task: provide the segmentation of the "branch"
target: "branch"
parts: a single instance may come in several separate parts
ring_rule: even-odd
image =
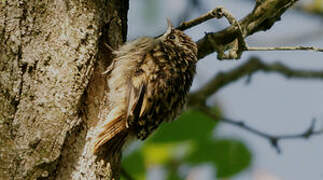
[[[178,27],[175,28],[182,31],[183,31],[200,24],[204,22],[213,18],[214,18],[218,17],[216,16],[217,12],[216,13],[217,9],[218,8],[214,9],[205,14],[204,14],[199,17],[189,21],[181,23]]]
[[[197,18],[181,24],[177,29],[184,30],[191,28],[213,18],[220,18],[225,17],[229,22],[231,26],[219,32],[213,33],[208,33],[201,39],[197,42],[199,51],[198,58],[200,59],[215,51],[218,53],[218,59],[239,59],[244,51],[263,51],[286,50],[308,50],[320,52],[323,52],[323,48],[299,46],[291,47],[248,47],[248,46],[244,38],[256,32],[270,29],[275,22],[280,20],[280,16],[298,0],[264,0],[262,1],[257,1],[253,12],[248,15],[239,22],[224,7],[219,7]],[[310,78],[323,79],[323,71],[316,71],[296,70],[279,63],[269,64],[262,63],[258,58],[251,58],[248,62],[226,73],[220,73],[204,87],[198,91],[190,95],[189,102],[189,106],[198,107],[205,113],[214,118],[246,130],[252,133],[269,140],[271,144],[277,151],[279,154],[280,148],[277,141],[287,139],[308,138],[314,135],[323,134],[323,129],[318,131],[314,131],[315,123],[315,118],[312,122],[311,126],[303,133],[288,135],[280,135],[280,136],[268,134],[247,125],[241,121],[235,121],[227,118],[219,117],[215,114],[210,109],[205,106],[206,99],[213,94],[226,85],[247,75],[250,78],[252,74],[260,70],[266,72],[277,72],[289,78]],[[228,49],[230,53],[225,53]]]
[[[297,50],[306,51],[310,50],[311,51],[323,52],[323,48],[322,48],[311,47],[303,46],[287,47],[289,46],[285,47],[249,47],[245,50],[250,51],[283,51],[281,50],[286,51],[295,51]]]
[[[297,10],[302,13],[308,15],[308,14],[317,16],[318,17],[323,17],[323,11],[321,9],[320,5],[315,3],[313,0],[312,3],[300,4],[294,7],[296,8],[293,9]]]
[[[278,142],[282,140],[291,139],[307,139],[313,136],[323,134],[323,129],[317,130],[316,132],[315,127],[316,120],[314,118],[312,121],[311,125],[303,132],[294,134],[284,135],[274,135],[263,132],[248,125],[247,125],[242,121],[236,121],[228,118],[222,117],[220,117],[216,114],[209,108],[205,106],[202,106],[198,108],[206,114],[211,117],[216,121],[220,120],[222,122],[227,123],[245,130],[251,133],[261,137],[268,140],[271,145],[276,149],[277,153],[281,153],[281,149],[279,146]]]
[[[270,28],[274,23],[274,22],[280,20],[281,13],[283,13],[296,2],[296,0],[284,1],[283,2],[273,0],[269,0],[262,2],[257,1],[255,8],[252,13],[247,16],[242,20],[239,23],[235,18],[229,11],[222,7],[218,7],[199,17],[189,21],[183,23],[176,28],[182,31],[198,25],[213,18],[219,19],[223,17],[227,19],[231,26],[223,31],[215,33],[206,33],[205,37],[197,42],[199,48],[199,52],[198,57],[200,59],[213,52],[217,51],[218,55],[218,59],[239,59],[244,51],[255,51],[298,50],[310,50],[319,52],[323,52],[323,48],[309,47],[300,46],[290,47],[249,47],[245,41],[245,37],[254,33],[261,30],[266,30]],[[230,52],[226,53],[227,49]]]
[[[200,59],[216,51],[219,59],[227,58],[227,57],[239,58],[239,51],[241,51],[238,46],[241,46],[242,42],[238,43],[239,39],[244,38],[256,32],[260,31],[264,31],[270,29],[275,22],[279,20],[281,15],[298,0],[265,0],[261,3],[256,3],[254,10],[240,21],[239,22],[240,28],[237,28],[237,25],[233,25],[219,32],[213,33],[208,33],[201,39],[197,41],[199,51],[198,58]],[[236,57],[234,57],[234,54],[224,55],[224,52],[228,49],[234,49],[234,48],[238,49]]]
[[[202,88],[196,92],[191,94],[189,100],[189,104],[193,105],[197,103],[205,103],[206,99],[213,94],[225,86],[243,77],[247,76],[251,77],[252,74],[258,71],[269,72],[275,72],[280,74],[288,78],[316,79],[323,79],[323,70],[321,71],[299,70],[290,68],[280,63],[267,64],[262,62],[256,57],[252,57],[245,63],[227,72],[220,72]]]
[[[198,25],[213,18],[215,18],[219,19],[223,17],[227,17],[226,18],[231,25],[239,24],[238,23],[238,22],[230,12],[223,7],[219,7],[212,10],[207,13],[202,15],[199,17],[189,21],[181,23],[176,29],[183,31],[190,28]]]
[[[204,14],[197,18],[189,21],[188,22],[184,22],[179,26],[175,29],[183,30],[181,31],[188,29],[192,27],[200,24],[210,19],[215,18],[219,19],[223,17],[225,17],[231,25],[235,27],[237,31],[236,31],[238,35],[237,38],[237,48],[231,48],[230,52],[227,54],[224,53],[224,51],[218,51],[219,56],[220,58],[218,59],[239,59],[243,51],[247,49],[247,46],[243,36],[241,27],[239,23],[233,15],[227,10],[223,7],[219,7],[212,10],[205,14]]]

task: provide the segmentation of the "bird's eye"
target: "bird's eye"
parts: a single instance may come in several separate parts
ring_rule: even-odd
[[[169,39],[174,40],[176,37],[173,35],[169,35]]]

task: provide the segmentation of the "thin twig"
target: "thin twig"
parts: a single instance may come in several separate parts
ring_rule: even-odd
[[[303,46],[293,46],[295,47],[289,46],[285,46],[287,47],[247,47],[246,51],[295,51],[297,50],[302,51],[306,51],[310,50],[312,51],[323,52],[323,48],[318,48],[310,46],[311,47]]]
[[[223,7],[218,7],[214,9],[205,14],[204,14],[199,17],[189,21],[185,22],[184,22],[179,26],[175,29],[183,30],[181,31],[188,29],[192,27],[200,24],[204,22],[213,18],[215,18],[219,19],[223,17],[224,17],[228,20],[229,24],[235,27],[236,28],[237,36],[237,44],[233,44],[231,48],[229,53],[224,53],[225,50],[221,51],[218,51],[218,58],[221,59],[239,59],[243,51],[247,49],[247,45],[245,41],[243,36],[242,29],[239,23],[236,19],[228,10]]]
[[[199,48],[199,52],[198,56],[200,60],[202,58],[206,55],[214,51],[217,51],[219,60],[226,60],[239,59],[244,51],[292,51],[296,50],[309,51],[323,52],[323,48],[309,47],[302,46],[288,47],[248,47],[248,46],[244,38],[249,35],[255,32],[255,31],[264,30],[273,25],[274,22],[278,20],[281,14],[294,4],[298,0],[284,0],[286,1],[284,5],[280,6],[277,1],[273,2],[262,1],[257,3],[254,11],[239,22],[228,10],[223,7],[218,7],[192,20],[187,21],[182,23],[176,28],[183,31],[198,25],[211,19],[215,18],[219,19],[225,17],[228,21],[231,26],[223,31],[216,33],[206,33],[205,37],[197,42]],[[272,20],[268,20],[265,22],[270,24],[268,25],[262,24],[265,19],[262,14],[266,14],[267,7],[274,7],[277,5],[279,9],[271,9],[275,12],[272,16]],[[227,49],[230,52],[226,53]],[[257,18],[252,18],[254,16]],[[267,27],[260,27],[265,26]]]
[[[241,38],[240,34],[241,32],[244,38],[256,32],[264,30],[270,29],[275,22],[279,20],[281,15],[298,0],[264,0],[260,3],[256,3],[254,10],[242,19],[239,23],[240,29],[237,29],[237,25],[232,25],[224,30],[217,32],[208,33],[201,39],[197,41],[198,49],[198,58],[200,59],[216,51],[219,59],[227,57],[221,57],[225,51],[231,48],[235,48],[237,46],[232,46],[232,43],[237,39]],[[239,56],[235,56],[233,53],[232,58],[239,58]],[[239,55],[238,50],[237,53]]]
[[[220,18],[225,17],[231,25],[235,27],[237,34],[236,43],[233,41],[228,53],[226,55],[225,50],[226,49],[222,50],[224,51],[218,52],[218,57],[220,60],[225,59],[239,59],[244,51],[248,48],[243,35],[242,29],[238,21],[228,10],[223,7],[218,7],[216,13],[217,11],[217,18]]]
[[[216,8],[212,10],[207,13],[200,16],[199,17],[189,21],[181,23],[178,27],[175,28],[182,31],[183,31],[190,28],[200,24],[204,22],[217,17],[216,10],[217,12],[217,8]]]
[[[274,147],[278,154],[279,153],[281,152],[281,149],[278,143],[278,142],[282,140],[293,139],[306,139],[316,135],[320,135],[323,134],[323,129],[317,130],[316,132],[315,128],[315,124],[316,120],[314,118],[312,121],[311,125],[303,132],[294,134],[284,135],[274,135],[263,132],[257,129],[245,124],[243,121],[238,121],[223,117],[220,117],[214,113],[211,109],[205,106],[200,106],[200,110],[215,120],[219,120],[222,122],[227,123],[245,130],[251,133],[261,137],[268,140],[270,144]]]
[[[280,63],[267,64],[262,62],[257,57],[252,57],[245,63],[227,72],[220,72],[205,85],[199,90],[191,94],[189,100],[189,104],[194,104],[198,102],[201,103],[205,103],[206,99],[217,92],[225,86],[246,76],[249,76],[248,80],[250,81],[251,75],[257,71],[270,72],[275,72],[280,74],[288,78],[316,79],[323,79],[323,70],[319,71],[303,70],[290,68]]]
[[[318,17],[323,17],[323,13],[320,9],[320,6],[315,6],[315,3],[311,4],[312,3],[308,4],[300,4],[296,5],[293,9],[299,11],[299,12],[304,14],[307,15],[309,14],[314,15]]]
[[[235,44],[233,40],[231,47],[229,49],[229,53],[225,53],[225,49],[218,49],[218,59],[222,60],[223,59],[239,59],[244,51],[274,51],[281,50],[279,51],[285,50],[283,51],[297,50],[308,51],[308,50],[320,52],[323,52],[323,48],[309,47],[302,46],[288,47],[248,47],[243,35],[242,29],[240,24],[230,12],[223,7],[219,7],[210,12],[217,18],[220,18],[225,17],[232,26],[236,27],[237,36],[236,39],[237,42]]]

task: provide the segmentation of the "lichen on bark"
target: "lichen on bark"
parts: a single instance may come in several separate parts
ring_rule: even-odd
[[[69,1],[65,0],[51,1],[32,1],[14,0],[0,2],[0,179],[35,179],[40,178],[57,179],[88,178],[89,174],[85,174],[81,177],[73,176],[76,165],[82,156],[79,152],[87,141],[86,136],[88,129],[96,123],[100,104],[97,98],[103,95],[107,87],[103,77],[98,73],[107,66],[113,56],[100,47],[104,40],[115,47],[119,45],[125,40],[127,19],[128,1],[124,0]],[[94,165],[88,171],[96,172],[100,170]],[[90,164],[84,165],[89,168]]]

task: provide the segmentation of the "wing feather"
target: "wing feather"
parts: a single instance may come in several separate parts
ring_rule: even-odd
[[[146,89],[146,85],[143,83],[142,82],[138,88],[136,88],[130,81],[129,83],[129,91],[127,103],[128,103],[127,113],[126,120],[126,126],[127,128],[136,122],[140,118],[140,114],[142,107],[145,95]]]

